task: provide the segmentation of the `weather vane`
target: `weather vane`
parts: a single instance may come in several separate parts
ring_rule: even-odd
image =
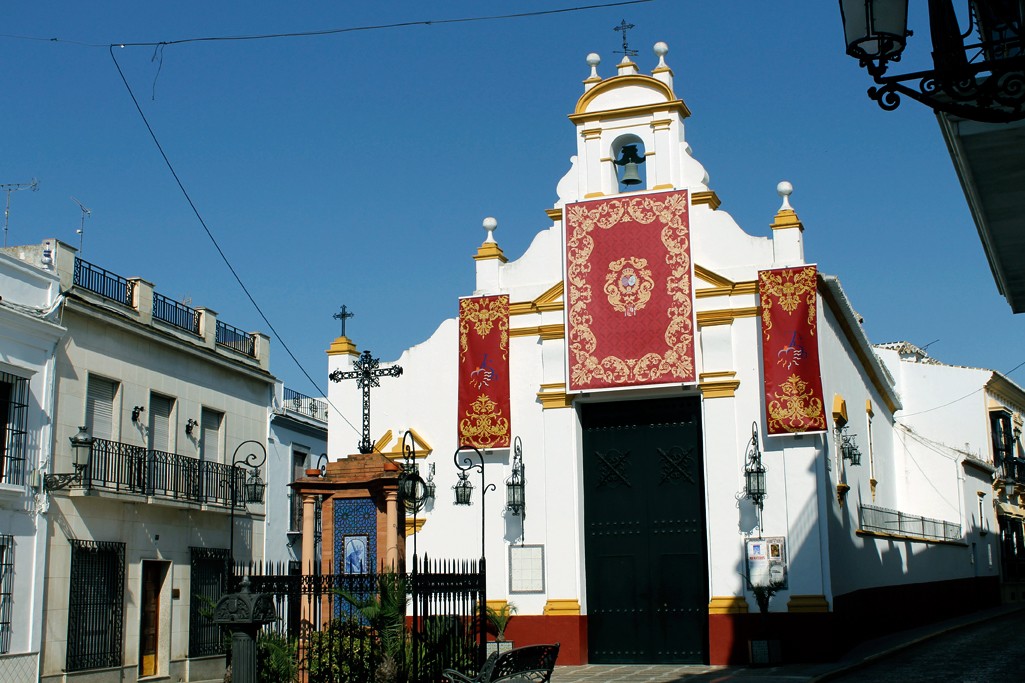
[[[346,305],[342,305],[339,313],[334,314],[332,317],[337,320],[341,320],[341,336],[344,337],[346,336],[345,328],[347,319],[355,316],[355,314],[348,311]]]
[[[627,31],[636,27],[635,25],[629,24],[623,19],[620,24],[613,29],[613,30],[622,32],[622,39],[623,51],[614,51],[614,53],[623,54],[627,57],[633,57],[638,55],[638,51],[628,48]]]

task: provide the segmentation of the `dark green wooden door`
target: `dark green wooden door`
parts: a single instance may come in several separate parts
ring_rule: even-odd
[[[589,661],[593,663],[703,663],[707,661],[707,562],[704,493],[699,400],[688,398],[593,404],[581,406],[585,497],[585,547]]]

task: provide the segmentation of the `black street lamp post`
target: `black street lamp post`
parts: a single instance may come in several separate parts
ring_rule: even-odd
[[[230,519],[229,550],[232,578],[235,573],[234,539],[235,521],[235,510],[239,497],[240,478],[243,508],[249,503],[263,503],[265,484],[259,476],[259,470],[266,461],[267,457],[266,447],[260,442],[255,440],[248,440],[239,444],[232,457],[232,468],[229,476],[230,492]],[[253,449],[246,454],[242,454],[243,448],[249,446]]]
[[[459,471],[459,481],[455,487],[457,505],[471,505],[470,496],[473,487],[468,478],[468,472],[472,469],[479,471],[481,479],[481,512],[480,516],[481,540],[480,571],[482,578],[478,608],[479,630],[480,637],[478,657],[481,664],[486,656],[486,627],[487,623],[486,600],[485,514],[486,508],[486,493],[497,490],[496,485],[486,483],[485,478],[484,457],[480,450],[473,446],[461,446],[454,452],[454,459],[455,465]],[[462,452],[472,449],[473,453],[462,454]],[[476,455],[477,462],[470,456]]]

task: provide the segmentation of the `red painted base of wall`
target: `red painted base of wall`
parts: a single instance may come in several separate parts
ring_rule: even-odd
[[[538,644],[560,643],[560,648],[557,665],[579,665],[587,663],[587,616],[516,615],[510,620],[505,633],[506,639],[513,641],[516,647]]]

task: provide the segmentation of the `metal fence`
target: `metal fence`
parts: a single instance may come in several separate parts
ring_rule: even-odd
[[[192,308],[158,293],[154,292],[153,299],[153,317],[178,328],[199,335],[199,312]]]
[[[373,680],[384,667],[397,683],[440,683],[442,669],[451,668],[472,675],[483,662],[486,636],[478,610],[482,602],[485,578],[481,565],[473,561],[434,561],[414,559],[412,571],[402,574],[353,574],[299,575],[299,568],[293,564],[286,573],[283,567],[239,566],[234,581],[236,589],[243,576],[249,578],[251,591],[271,594],[279,617],[260,635],[280,650],[288,650],[293,666],[287,671],[276,670],[275,675],[282,681],[297,680],[309,683],[365,683]]]
[[[75,261],[73,284],[129,307],[133,306],[134,283],[122,277],[81,259],[76,257]]]
[[[215,339],[217,344],[251,357],[255,357],[255,340],[254,336],[228,324],[218,321],[216,325]]]
[[[304,395],[285,386],[283,397],[286,409],[303,415],[307,415],[315,419],[326,422],[328,418],[328,406],[326,401]]]
[[[860,505],[861,520],[860,528],[865,531],[941,541],[958,541],[962,539],[962,528],[960,524],[928,518],[870,505]]]
[[[143,447],[104,439],[95,439],[91,449],[90,464],[85,470],[81,487],[101,489],[228,507],[232,506],[232,494],[234,490],[236,506],[242,503],[246,481],[246,472],[240,467],[202,460],[182,455],[147,449]]]

